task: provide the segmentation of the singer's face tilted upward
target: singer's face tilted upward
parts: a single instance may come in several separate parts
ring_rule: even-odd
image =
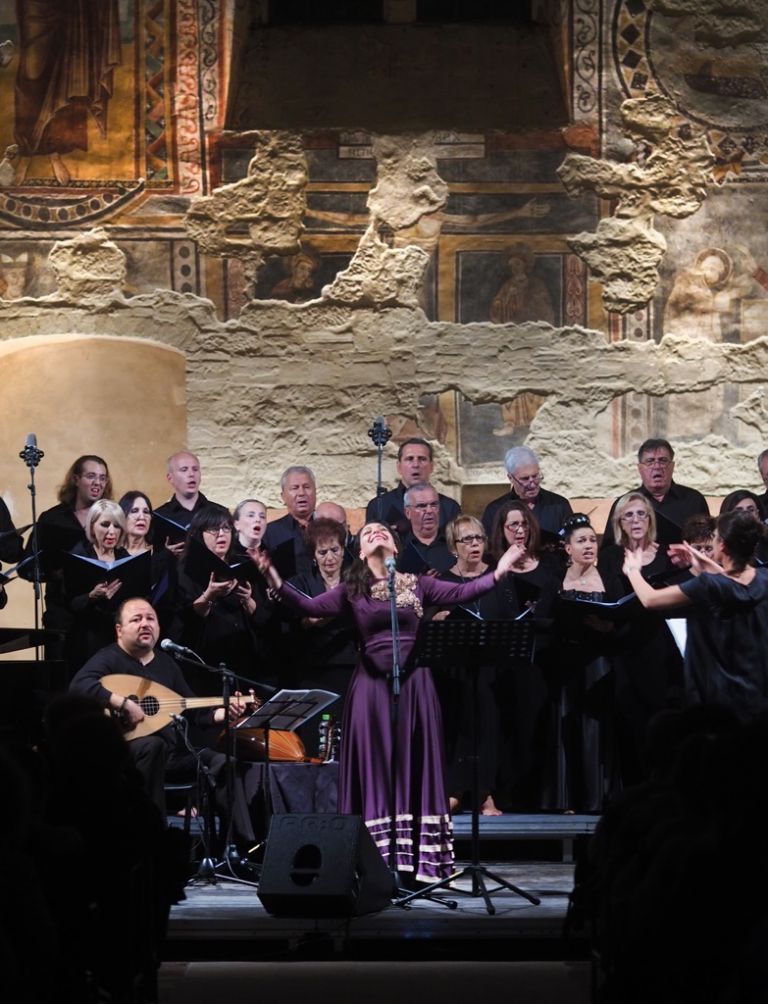
[[[390,529],[381,523],[367,523],[360,532],[360,556],[364,561],[378,551],[382,552],[386,556],[398,554]]]

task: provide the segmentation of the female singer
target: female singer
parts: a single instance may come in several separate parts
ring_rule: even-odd
[[[449,801],[451,811],[458,809],[463,796],[471,790],[471,758],[473,751],[474,687],[466,669],[460,668],[457,674],[444,670],[438,684],[445,724]],[[502,668],[491,662],[471,671],[477,673],[478,773],[480,809],[482,815],[497,816],[502,814],[493,796],[497,786],[500,735],[498,681]],[[456,555],[456,562],[449,570],[438,574],[441,581],[460,584],[484,575],[491,567],[485,558],[486,533],[482,523],[473,516],[460,514],[446,526],[446,541],[450,552]],[[485,620],[513,619],[518,610],[502,582],[492,590],[464,606],[456,607],[437,613],[434,619],[477,618]]]
[[[152,528],[153,510],[151,501],[145,493],[133,490],[122,495],[119,504],[125,514],[126,524],[125,548],[130,555],[137,555],[150,550],[152,567],[151,578],[151,602],[157,613],[161,634],[165,635],[171,626],[173,617],[173,600],[176,582],[176,559],[167,547],[152,545]]]
[[[515,544],[501,557],[495,570],[462,585],[451,585],[426,576],[392,572],[400,639],[400,664],[404,674],[398,706],[396,738],[392,731],[389,679],[393,658],[387,562],[393,563],[399,547],[390,529],[381,523],[367,523],[359,536],[359,557],[348,570],[344,583],[316,597],[307,597],[283,582],[267,555],[258,553],[254,559],[280,597],[290,606],[308,616],[325,617],[350,612],[360,640],[360,655],[348,693],[342,732],[339,803],[340,812],[362,815],[387,863],[420,882],[431,882],[449,876],[453,866],[452,833],[443,776],[442,724],[437,697],[429,668],[415,664],[416,633],[426,604],[440,605],[469,602],[489,591],[519,557],[522,549]],[[393,757],[396,768],[394,806],[397,822],[397,861],[390,862],[391,806],[390,798]]]
[[[614,744],[611,727],[612,707],[612,665],[609,659],[618,631],[610,621],[600,618],[599,608],[593,609],[586,604],[609,602],[621,597],[609,593],[596,564],[598,551],[597,536],[587,515],[577,513],[566,519],[561,533],[568,562],[560,594],[563,600],[581,601],[579,612],[568,610],[569,603],[561,604],[556,618],[558,655],[557,662],[561,669],[560,727],[563,757],[562,784],[562,803],[574,812],[599,812],[614,786]]]
[[[557,688],[554,684],[556,669],[552,664],[551,634],[550,629],[555,600],[562,577],[560,557],[541,549],[541,531],[536,517],[525,502],[510,500],[496,512],[490,540],[490,555],[495,559],[512,543],[522,549],[502,587],[508,592],[510,608],[516,611],[532,608],[536,626],[536,648],[533,662],[529,664],[518,662],[510,664],[500,683],[501,707],[502,754],[500,760],[500,785],[511,808],[516,811],[532,812],[562,808],[558,792]]]
[[[261,542],[267,526],[267,507],[261,502],[254,499],[246,499],[238,504],[234,512],[234,525],[236,533],[236,539],[234,547],[234,554],[238,557],[245,557],[251,550],[261,547]]]
[[[136,555],[152,549],[150,541],[150,530],[152,518],[152,506],[148,498],[144,493],[137,491],[130,491],[123,495],[119,501],[120,506],[125,514],[126,528],[125,547],[129,554]]]
[[[87,593],[77,594],[68,583],[66,569],[64,575],[65,595],[73,620],[67,636],[65,650],[73,672],[77,671],[96,651],[114,642],[114,605],[112,601],[121,588],[121,579],[99,582]],[[127,557],[128,553],[122,545],[125,537],[126,522],[123,511],[117,503],[110,500],[99,499],[90,506],[85,522],[86,541],[75,545],[69,553],[109,563]]]
[[[622,633],[620,648],[615,657],[615,724],[622,782],[626,786],[645,781],[649,770],[646,739],[649,722],[661,710],[681,704],[684,686],[682,658],[663,617],[656,613],[640,610],[632,613]],[[625,550],[632,551],[646,581],[662,582],[675,573],[668,554],[656,542],[656,513],[647,498],[639,492],[630,492],[621,497],[615,507],[613,517],[614,538],[619,542],[605,547],[599,553],[598,569],[611,596],[630,594],[634,587],[622,572]]]
[[[694,605],[703,615],[689,619],[686,652],[688,699],[691,703],[720,703],[726,705],[745,721],[765,711],[768,704],[768,569],[752,567],[750,563],[756,547],[764,538],[764,528],[749,514],[733,511],[717,518],[712,561],[685,544],[675,546],[688,551],[695,577],[687,582],[655,590],[644,580],[640,555],[629,550],[625,552],[624,571],[642,604],[650,609],[664,610],[672,607]]]
[[[350,616],[326,618],[298,617],[292,611],[287,646],[292,672],[291,686],[301,689],[319,688],[340,694],[341,700],[326,710],[340,717],[357,657],[354,628]],[[288,583],[309,596],[318,596],[340,585],[346,538],[346,528],[336,520],[316,517],[308,524],[305,536],[306,551],[313,557],[312,570],[292,576]],[[313,720],[298,730],[309,756],[317,755],[317,721]]]
[[[205,563],[195,560],[194,548],[206,548],[228,565],[232,564],[235,529],[229,509],[210,502],[193,515],[178,570],[178,581],[174,599],[175,607],[174,623],[170,633],[175,641],[193,650],[206,663],[216,666],[222,663],[233,672],[253,679],[259,671],[260,643],[257,618],[258,608],[250,582],[239,582],[234,574],[200,571]],[[193,690],[201,696],[221,693],[221,679],[216,675],[203,670],[197,671],[186,662],[183,668]]]

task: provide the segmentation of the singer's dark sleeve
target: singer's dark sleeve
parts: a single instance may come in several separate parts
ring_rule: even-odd
[[[0,560],[9,564],[20,562],[23,552],[23,545],[22,538],[15,533],[15,528],[6,504],[0,497]],[[9,536],[1,536],[7,534]]]

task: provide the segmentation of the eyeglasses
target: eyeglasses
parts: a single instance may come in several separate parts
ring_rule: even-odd
[[[521,528],[525,529],[528,525],[526,521],[520,521],[516,522],[504,523],[504,528],[511,531],[515,531]]]
[[[429,510],[437,510],[439,507],[439,501],[432,502],[426,502],[416,503],[408,508],[413,508],[423,513]]]
[[[640,461],[640,465],[650,468],[657,466],[664,469],[670,466],[673,462],[672,458],[664,457],[656,458],[652,457]]]
[[[517,477],[515,474],[511,475],[513,480],[521,484],[540,484],[543,479],[543,475],[539,473],[534,475],[528,475],[521,477]]]
[[[465,544],[470,544],[474,542],[482,542],[487,539],[485,535],[481,534],[469,534],[461,538],[456,538],[456,543]]]
[[[621,522],[630,522],[634,520],[645,522],[649,517],[648,511],[643,510],[641,511],[632,511],[624,513],[620,517]]]
[[[215,528],[207,528],[202,532],[209,534],[213,536],[218,536],[222,534],[226,534],[228,535],[232,533],[231,527],[227,526],[222,526]]]
[[[341,552],[341,548],[338,546],[333,546],[326,548],[321,548],[316,550],[316,556],[323,557],[329,554],[336,556]]]
[[[106,484],[107,480],[107,476],[102,474],[97,474],[93,472],[87,472],[79,476],[90,482],[96,482]]]

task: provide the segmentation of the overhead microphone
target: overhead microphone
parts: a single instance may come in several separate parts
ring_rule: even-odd
[[[396,561],[393,556],[389,556],[385,558],[384,562],[388,573],[392,575],[396,572]]]

